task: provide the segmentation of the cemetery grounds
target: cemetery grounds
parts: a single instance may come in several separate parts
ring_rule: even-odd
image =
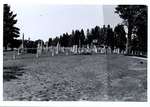
[[[131,57],[133,56],[128,56],[113,54],[104,55],[106,54],[83,55],[71,55],[65,56],[67,55],[49,56],[41,56],[38,58],[35,57],[35,54],[26,54],[18,56],[14,61],[12,58],[12,52],[4,52],[3,60],[3,100],[6,101],[85,101],[83,100],[90,101],[147,101],[147,60]]]

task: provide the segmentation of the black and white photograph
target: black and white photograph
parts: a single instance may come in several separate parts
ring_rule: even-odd
[[[147,87],[147,79],[148,33],[148,6],[144,5],[132,5],[128,4],[108,5],[97,5],[71,4],[67,5],[63,4],[20,4],[16,5],[7,3],[3,5],[3,101],[93,101],[100,102],[104,101],[123,102],[148,102]]]

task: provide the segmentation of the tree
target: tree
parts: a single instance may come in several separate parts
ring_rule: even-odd
[[[104,24],[103,26],[100,30],[100,34],[98,40],[100,45],[105,45],[105,42],[106,38],[105,40],[107,33],[106,35],[107,31],[107,29]]]
[[[52,41],[52,45],[55,46],[57,46],[57,43],[60,42],[60,38],[59,37],[55,37]]]
[[[131,41],[131,37],[133,32],[132,32],[134,27],[136,26],[137,28],[137,26],[139,27],[140,29],[138,29],[138,31],[141,29],[142,28],[137,25],[140,23],[143,22],[142,20],[139,22],[136,20],[143,17],[143,14],[145,18],[144,18],[144,22],[148,21],[147,20],[146,17],[148,16],[144,15],[145,12],[147,15],[147,10],[146,6],[142,5],[118,5],[116,8],[116,13],[118,13],[120,17],[124,20],[126,27],[127,25],[128,31],[128,37],[127,41],[128,39],[127,44],[128,42],[127,47],[127,53],[130,54]],[[143,29],[147,29],[147,27],[145,26],[146,28]],[[146,32],[146,30],[143,31]],[[147,36],[146,34],[145,36]]]
[[[81,29],[81,33],[80,37],[81,47],[85,44],[85,36],[84,31],[85,30]]]
[[[139,8],[139,11],[137,15],[136,16],[135,24],[136,28],[137,33],[136,31],[137,38],[139,42],[138,41],[139,48],[138,48],[140,52],[143,52],[141,53],[146,54],[147,50],[147,29],[148,31],[147,26],[147,15],[148,17],[147,13],[148,15],[147,10],[147,6],[143,5],[142,4]]]
[[[75,30],[74,36],[73,40],[74,38],[74,45],[78,45],[79,48],[80,42],[80,36],[81,34],[79,30]]]
[[[110,25],[107,26],[106,39],[106,46],[109,46],[110,47],[112,52],[113,52],[114,48],[114,33],[111,27],[110,26]]]
[[[60,42],[61,46],[68,47],[69,45],[69,37],[68,33],[64,33],[63,36],[60,36]]]
[[[3,31],[4,39],[3,37],[4,44],[3,45],[7,51],[7,46],[10,45],[10,46],[13,50],[14,44],[13,45],[15,38],[19,37],[19,31],[20,29],[14,26],[17,22],[17,20],[15,20],[15,18],[17,15],[18,14],[14,14],[13,11],[10,10],[10,6],[8,4],[4,4],[4,14],[3,12],[4,16],[3,23],[3,27],[4,33]]]
[[[97,39],[97,41],[100,35],[100,28],[101,27],[97,26],[95,28],[95,39]]]
[[[41,42],[44,47],[44,41],[40,39],[36,40],[35,41],[35,46],[38,47],[39,42],[41,45]]]
[[[91,44],[93,39],[92,38],[92,34],[88,28],[87,30],[87,42],[90,46]]]
[[[114,33],[115,39],[114,40],[114,44],[116,48],[120,48],[119,49],[120,54],[122,51],[125,51],[126,45],[126,41],[127,41],[126,37],[126,33],[124,29],[124,26],[119,24],[114,28]]]
[[[70,34],[68,40],[68,47],[72,47],[73,45],[73,38],[72,34]]]
[[[52,38],[49,38],[48,42],[48,46],[51,46],[52,44]]]

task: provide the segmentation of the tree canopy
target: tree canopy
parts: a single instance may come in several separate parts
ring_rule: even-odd
[[[145,5],[118,5],[116,8],[116,13],[118,13],[121,19],[122,18],[124,21],[124,26],[125,24],[128,28],[128,54],[130,54],[130,48],[131,50],[133,46],[132,45],[132,34],[135,33],[135,29],[136,31],[137,39],[140,41],[138,45],[140,46],[141,51],[147,51],[147,6]]]

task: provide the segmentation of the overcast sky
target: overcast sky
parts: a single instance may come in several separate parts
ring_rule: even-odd
[[[66,32],[71,33],[74,28],[74,30],[78,29],[82,29],[82,28],[86,31],[87,28],[94,28],[96,25],[101,26],[105,24],[109,24],[113,27],[122,21],[117,14],[114,13],[114,10],[116,6],[111,5],[107,6],[95,5],[10,5],[12,11],[13,9],[14,13],[17,13],[17,17],[16,17],[18,21],[16,25],[16,26],[20,28],[21,38],[23,32],[25,35],[25,39],[27,39],[30,37],[31,40],[44,39],[42,40],[47,41],[49,37],[52,37],[53,38],[62,34]]]

